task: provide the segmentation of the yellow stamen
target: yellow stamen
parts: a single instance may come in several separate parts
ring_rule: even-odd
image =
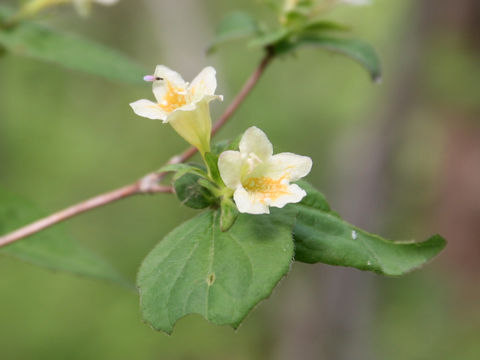
[[[286,176],[284,176],[276,180],[266,177],[256,177],[249,178],[242,184],[245,189],[249,192],[254,193],[256,198],[262,203],[266,203],[267,199],[272,200],[277,200],[280,196],[289,194],[288,189],[288,185],[285,183],[283,181]]]
[[[169,113],[175,110],[180,107],[184,106],[186,103],[185,89],[179,88],[175,88],[170,82],[166,81],[167,91],[162,101],[158,104],[165,112]]]

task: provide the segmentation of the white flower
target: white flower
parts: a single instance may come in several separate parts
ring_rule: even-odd
[[[223,100],[223,96],[215,95],[216,85],[216,70],[212,67],[207,67],[200,72],[190,84],[184,81],[181,75],[165,66],[157,65],[154,75],[145,77],[145,81],[153,81],[153,92],[157,102],[143,99],[129,104],[136,114],[151,119],[161,120],[165,123],[169,123],[185,140],[199,149],[202,154],[210,150],[211,119],[208,105],[211,100],[218,99]]]
[[[239,147],[239,151],[226,151],[220,154],[218,163],[220,174],[226,186],[234,191],[234,200],[239,211],[243,213],[260,214],[269,214],[269,206],[281,208],[289,203],[298,203],[307,193],[297,185],[289,183],[304,177],[311,171],[312,161],[309,157],[297,155],[292,153],[280,153],[273,156],[273,148],[265,133],[256,127],[251,127],[243,134]]]
[[[77,10],[80,14],[80,15],[85,16],[89,14],[90,12],[92,3],[97,3],[106,6],[110,6],[115,4],[120,0],[72,0]]]
[[[287,13],[288,12],[292,11],[298,6],[299,0],[285,0],[283,12]]]
[[[370,0],[339,0],[340,3],[342,3],[357,6],[371,5],[372,1]]]

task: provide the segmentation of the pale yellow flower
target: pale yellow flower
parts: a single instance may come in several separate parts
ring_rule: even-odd
[[[371,5],[372,1],[370,0],[339,0],[340,3],[342,3],[350,5],[358,6]]]
[[[258,214],[268,214],[270,206],[281,208],[289,203],[298,203],[307,193],[297,185],[289,183],[300,179],[310,172],[312,165],[312,161],[309,157],[297,155],[292,153],[280,153],[273,156],[273,147],[264,132],[256,127],[250,127],[243,135],[239,145],[239,151],[226,151],[220,154],[218,165],[221,177],[228,188],[234,190],[234,200],[239,211],[243,213]]]
[[[209,102],[215,99],[223,100],[222,95],[215,95],[216,85],[216,70],[212,67],[207,67],[200,72],[190,84],[184,81],[178,73],[162,65],[157,65],[154,75],[144,77],[148,81],[153,81],[153,91],[156,102],[143,99],[129,104],[136,114],[150,119],[161,120],[165,123],[169,123],[186,141],[198,148],[202,154],[210,150],[211,119],[209,109]]]
[[[91,10],[92,4],[95,3],[106,6],[110,6],[115,4],[120,0],[71,0],[76,8],[80,15],[85,16],[89,14]]]
[[[286,13],[291,11],[295,9],[297,6],[299,2],[299,0],[285,0],[283,11],[284,12]]]

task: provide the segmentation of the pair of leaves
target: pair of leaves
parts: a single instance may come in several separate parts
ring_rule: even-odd
[[[276,54],[281,55],[291,53],[306,46],[311,46],[320,48],[335,53],[343,55],[359,63],[369,74],[373,81],[379,81],[381,78],[381,67],[380,62],[376,53],[372,46],[360,40],[340,37],[334,37],[328,34],[333,31],[347,31],[348,27],[334,22],[323,20],[316,20],[303,24],[298,27],[281,27],[277,30],[260,32],[260,27],[256,22],[249,14],[237,12],[226,17],[221,23],[217,30],[217,34],[213,44],[210,48],[209,52],[216,50],[219,45],[226,42],[240,38],[254,37],[250,44],[251,46],[268,48]]]
[[[232,227],[226,232],[222,231],[219,211],[209,210],[179,226],[164,238],[146,258],[139,271],[137,282],[141,295],[141,306],[144,318],[156,329],[171,333],[177,320],[189,314],[197,313],[216,324],[223,325],[228,324],[236,328],[248,313],[258,302],[267,297],[278,282],[287,272],[292,259],[308,263],[320,262],[333,265],[353,267],[386,275],[401,275],[422,265],[440,252],[445,245],[445,240],[437,235],[422,243],[404,243],[388,241],[359,229],[347,223],[331,210],[323,195],[305,182],[298,183],[308,194],[300,204],[292,204],[282,209],[272,209],[271,215],[254,215],[240,214]]]
[[[77,70],[104,77],[109,79],[131,83],[140,83],[146,71],[142,67],[135,63],[119,52],[76,35],[66,33],[41,25],[30,22],[23,22],[11,27],[0,27],[0,47],[13,54],[38,60],[56,63],[70,69]],[[0,24],[8,19],[14,13],[8,7],[0,6]]]
[[[158,172],[174,172],[172,183],[177,197],[183,205],[187,206],[194,209],[203,209],[213,205],[218,202],[214,194],[215,194],[214,184],[210,180],[208,173],[200,166],[196,164],[170,164],[161,168]],[[211,153],[207,153],[206,156]]]
[[[56,226],[29,237],[0,248],[0,254],[8,255],[33,264],[55,270],[70,272],[76,274],[115,282],[124,285],[128,285],[124,278],[108,264],[99,257],[82,247],[65,233],[61,227]],[[44,214],[28,201],[4,190],[0,189],[0,235],[3,235],[42,217]]]
[[[176,196],[180,200],[183,205],[196,209],[203,209],[209,207],[216,208],[220,208],[220,227],[222,231],[227,231],[236,221],[238,214],[236,206],[231,199],[229,193],[224,184],[218,168],[218,160],[219,156],[215,153],[209,152],[204,154],[204,158],[208,168],[208,174],[198,166],[185,164],[174,164],[163,167],[160,171],[175,172],[172,181]],[[226,147],[231,146],[231,142],[227,142],[218,146]]]

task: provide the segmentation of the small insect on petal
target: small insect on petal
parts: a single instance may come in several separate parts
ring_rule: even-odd
[[[148,75],[144,76],[143,80],[147,82],[153,82],[155,80],[155,76],[151,75]]]
[[[132,103],[132,107],[136,114],[151,119],[160,119],[165,123],[169,123],[179,135],[192,145],[196,147],[203,156],[206,152],[210,152],[211,120],[209,109],[209,102],[222,97],[215,95],[216,86],[215,69],[211,67],[204,68],[191,84],[197,86],[190,86],[188,82],[184,81],[181,75],[165,66],[157,65],[154,73],[143,77],[144,81],[152,83],[152,88],[156,102],[151,101],[147,103],[145,101]]]
[[[164,80],[162,79],[164,78],[153,76],[155,75],[148,75],[144,76],[143,80],[147,82],[151,82]]]

